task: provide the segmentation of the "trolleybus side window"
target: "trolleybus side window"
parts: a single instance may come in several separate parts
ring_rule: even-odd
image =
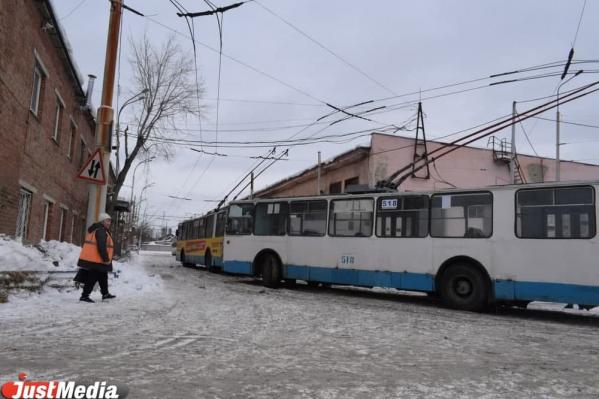
[[[520,238],[568,238],[583,239],[595,237],[595,208],[594,189],[588,185],[583,187],[546,188],[536,189],[521,189],[516,194],[516,235]]]
[[[207,215],[205,223],[206,227],[205,237],[210,238],[212,238],[213,234],[214,226],[214,214]]]
[[[286,234],[286,229],[288,210],[288,202],[273,202],[271,203],[258,203],[255,207],[255,217],[254,234],[262,236],[275,235],[281,236]]]
[[[329,228],[329,236],[352,237],[370,237],[372,234],[374,199],[368,199],[351,199],[335,200],[331,201],[330,209]]]
[[[218,211],[216,218],[216,222],[215,237],[220,237],[224,236],[225,228],[226,224],[227,212],[225,211],[220,211],[219,213]]]
[[[204,218],[201,218],[197,220],[195,224],[195,233],[194,238],[204,238],[204,229],[205,231],[204,222]]]
[[[231,235],[248,235],[252,233],[253,228],[253,224],[252,220],[254,207],[253,204],[232,204],[229,209],[227,225],[226,230],[226,234]]]
[[[290,202],[289,217],[289,235],[296,236],[323,236],[326,234],[327,214],[327,200],[313,200],[311,201],[294,201]]]
[[[493,217],[492,212],[493,198],[491,193],[487,192],[481,192],[479,193],[439,194],[431,196],[431,236],[438,237],[489,238],[492,234],[492,223]]]
[[[382,197],[377,200],[377,212],[376,235],[379,237],[426,237],[428,233],[429,197],[425,195],[423,196],[391,197]]]

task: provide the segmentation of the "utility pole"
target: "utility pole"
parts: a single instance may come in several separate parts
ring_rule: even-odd
[[[111,6],[106,51],[102,97],[101,104],[97,111],[96,144],[100,149],[104,164],[107,169],[105,171],[108,181],[110,174],[110,154],[111,150],[110,133],[112,127],[114,111],[112,105],[114,90],[115,77],[122,12],[122,0],[111,0]],[[87,223],[88,226],[97,221],[100,213],[106,211],[107,181],[102,185],[90,184],[88,198]]]
[[[321,151],[318,151],[318,158],[317,177],[317,188],[316,193],[317,195],[321,195]]]
[[[515,166],[516,150],[515,133],[516,127],[516,101],[513,101],[512,117],[511,136],[511,144],[510,167],[510,184],[515,184],[515,180],[516,164]]]
[[[253,199],[254,195],[254,173],[253,171],[251,172],[250,181],[251,185],[250,190],[250,199]]]

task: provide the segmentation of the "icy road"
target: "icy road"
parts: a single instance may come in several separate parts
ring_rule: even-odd
[[[0,306],[0,381],[12,380],[23,370],[36,380],[49,379],[74,380],[83,379],[120,381],[130,386],[130,398],[470,398],[524,398],[599,397],[599,318],[596,312],[581,315],[535,310],[506,310],[493,314],[473,314],[443,309],[425,297],[405,296],[389,291],[373,291],[343,288],[313,289],[300,285],[293,289],[268,290],[248,279],[180,267],[169,254],[145,254],[141,259],[148,274],[159,274],[163,281],[160,289],[122,295],[115,288],[116,300],[96,304],[78,303],[78,292],[55,292],[34,298],[16,299]]]

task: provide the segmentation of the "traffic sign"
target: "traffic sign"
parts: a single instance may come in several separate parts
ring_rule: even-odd
[[[104,185],[106,182],[104,165],[100,149],[97,149],[84,165],[79,172],[77,177],[84,180],[87,180],[95,184]]]

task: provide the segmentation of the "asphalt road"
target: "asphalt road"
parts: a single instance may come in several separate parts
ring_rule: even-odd
[[[209,273],[203,270],[182,268],[167,254],[146,254],[143,259],[148,273],[161,275],[164,290],[146,292],[109,302],[91,304],[77,303],[77,292],[61,292],[60,299],[0,305],[0,383],[13,378],[22,370],[39,380],[46,378],[70,380],[95,379],[125,382],[130,388],[130,398],[523,398],[599,398],[599,318],[597,314],[582,316],[556,312],[508,309],[489,314],[474,314],[446,309],[427,297],[402,295],[393,291],[373,291],[339,287],[314,289],[303,285],[290,289],[269,290],[247,278]]]

